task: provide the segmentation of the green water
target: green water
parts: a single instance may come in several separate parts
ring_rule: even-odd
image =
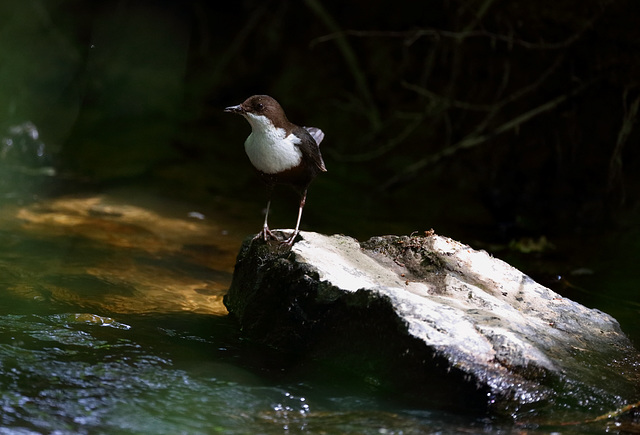
[[[594,415],[563,415],[532,409],[529,418],[519,410],[516,419],[479,414],[477,410],[426,408],[403,396],[383,390],[375,379],[356,379],[344,374],[350,372],[296,355],[282,354],[247,341],[221,302],[231,282],[236,255],[244,238],[256,231],[261,222],[259,204],[204,193],[205,200],[180,199],[157,188],[127,186],[105,190],[84,187],[73,180],[68,188],[49,193],[48,187],[66,183],[40,168],[26,171],[24,166],[6,166],[0,179],[0,350],[0,434],[91,434],[95,433],[166,434],[276,434],[283,433],[334,434],[511,433],[517,431],[532,433],[599,433],[605,428],[616,429],[612,422],[559,426],[559,421],[584,421]],[[539,272],[539,277],[555,277],[547,285],[569,297],[617,316],[634,341],[639,337],[634,279],[615,271],[633,270],[632,265],[615,257],[602,261],[606,246],[584,251],[580,257],[563,258],[559,253],[575,252],[575,238],[555,242],[554,255],[530,254],[518,255],[519,250],[481,244],[472,233],[453,235],[490,250],[526,271]],[[371,214],[354,235],[363,239],[382,228],[396,228],[399,233],[411,233],[417,223],[384,204],[379,215]],[[338,217],[334,211],[324,218],[317,204],[306,217],[315,230],[329,232]],[[609,246],[635,253],[637,237],[626,237],[622,240],[604,237]],[[278,223],[289,220],[287,199],[279,198],[273,220]],[[582,267],[587,272],[573,275],[564,273]],[[450,226],[465,228],[464,222],[448,222]],[[396,220],[384,220],[385,213]]]
[[[88,194],[45,199],[22,205],[6,204],[0,219],[0,434],[56,433],[60,434],[93,433],[223,433],[227,434],[328,433],[398,434],[439,433],[506,433],[525,429],[532,433],[546,433],[553,424],[542,427],[456,410],[425,409],[377,389],[376,383],[342,377],[311,361],[295,359],[245,341],[235,323],[226,314],[220,300],[230,282],[235,255],[247,229],[227,216],[158,198],[129,194]],[[598,433],[602,426],[562,427],[562,433]]]
[[[67,198],[3,208],[0,259],[0,433],[152,433],[163,434],[190,433],[401,433],[494,431],[498,426],[483,418],[451,414],[442,411],[410,408],[407,404],[376,391],[375,387],[336,379],[314,366],[290,364],[286,357],[244,341],[235,324],[224,313],[219,300],[229,282],[235,252],[228,247],[241,243],[233,229],[220,231],[218,225],[200,217],[195,220],[172,204],[171,211],[181,219],[101,196]],[[196,244],[192,238],[207,233],[211,237]],[[168,228],[182,225],[181,234],[172,234]]]

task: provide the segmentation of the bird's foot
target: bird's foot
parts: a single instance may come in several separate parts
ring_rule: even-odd
[[[289,238],[282,242],[284,244],[291,246],[293,245],[295,240],[299,233],[298,229],[297,231],[296,229]]]
[[[254,238],[254,240],[259,239],[261,239],[266,242],[270,239],[277,240],[278,240],[277,236],[271,232],[269,228],[266,225]]]
[[[286,240],[282,240],[267,227],[264,227],[254,238],[253,240],[261,240],[267,242],[270,240],[274,240],[284,245],[292,246],[295,240],[299,233],[298,230],[293,231],[291,235]]]

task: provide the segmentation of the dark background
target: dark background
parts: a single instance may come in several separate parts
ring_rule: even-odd
[[[278,98],[293,123],[321,127],[327,134],[321,148],[329,171],[318,178],[310,190],[302,229],[350,234],[361,239],[378,234],[434,230],[500,255],[542,279],[547,276],[571,295],[579,287],[564,278],[569,274],[592,284],[616,287],[637,316],[637,279],[631,279],[640,245],[638,234],[638,107],[640,103],[640,2],[627,0],[607,1],[324,1],[127,1],[31,0],[0,4],[0,122],[5,160],[14,155],[33,166],[50,164],[58,168],[58,185],[106,188],[121,185],[136,185],[205,205],[232,200],[252,204],[254,212],[244,217],[259,229],[265,194],[241,147],[250,127],[243,120],[221,111],[258,92]],[[297,198],[282,191],[282,202],[274,206],[273,226],[293,226]],[[27,122],[38,128],[37,145],[47,150],[34,157],[29,151],[33,140],[14,128]],[[26,144],[22,155],[7,145],[7,139]],[[589,302],[589,293],[580,293],[583,301]]]

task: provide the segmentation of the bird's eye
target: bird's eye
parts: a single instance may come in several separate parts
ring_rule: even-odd
[[[261,103],[257,103],[256,106],[256,108],[258,111],[262,111],[264,109],[264,105]]]

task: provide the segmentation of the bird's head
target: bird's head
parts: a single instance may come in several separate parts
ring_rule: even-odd
[[[255,95],[245,100],[242,104],[225,108],[225,112],[238,114],[245,117],[254,130],[262,130],[275,127],[280,128],[285,127],[288,122],[284,111],[278,102],[272,97],[265,95]]]

